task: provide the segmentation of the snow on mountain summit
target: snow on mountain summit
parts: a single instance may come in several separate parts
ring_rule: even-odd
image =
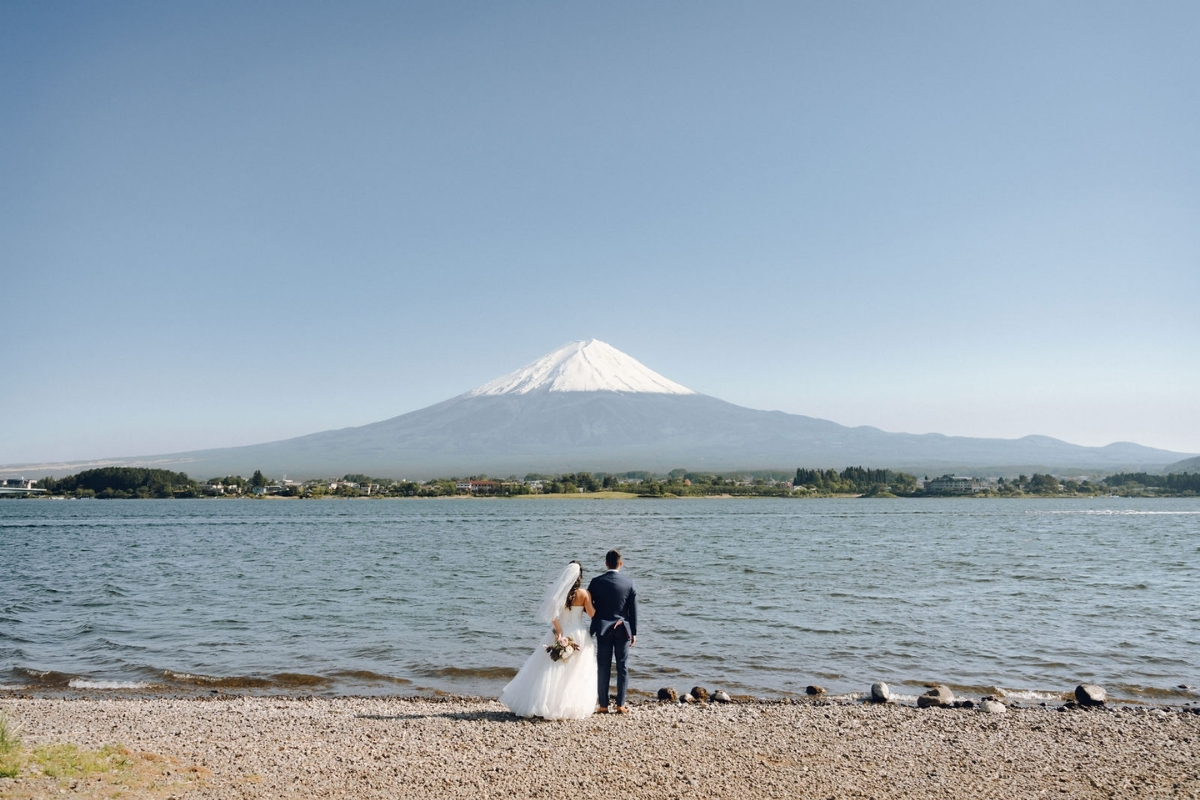
[[[539,391],[562,392],[587,392],[608,391],[628,393],[689,394],[695,392],[660,375],[630,356],[599,340],[592,339],[570,343],[519,369],[467,392],[465,396],[479,396],[529,393]]]

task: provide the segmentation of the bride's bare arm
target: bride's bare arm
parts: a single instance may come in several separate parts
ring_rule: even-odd
[[[586,590],[580,589],[576,596],[582,596],[585,613],[590,617],[594,617],[595,611],[590,594]]]
[[[557,618],[556,616],[552,622],[553,627],[555,631],[556,637],[562,636],[562,630],[558,616]]]

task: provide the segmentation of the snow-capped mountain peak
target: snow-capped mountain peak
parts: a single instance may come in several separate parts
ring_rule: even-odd
[[[519,369],[467,392],[465,396],[524,394],[543,391],[556,392],[587,392],[608,391],[628,393],[649,393],[691,395],[695,392],[658,374],[630,356],[599,340],[592,339],[570,343]]]

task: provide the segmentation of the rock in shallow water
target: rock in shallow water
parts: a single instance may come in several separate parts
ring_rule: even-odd
[[[871,685],[869,698],[870,702],[881,703],[885,703],[889,701],[890,697],[890,690],[886,683],[880,682],[876,682]]]
[[[806,693],[809,695],[815,695],[824,694],[826,690],[822,687],[815,685],[808,685],[806,688]]]
[[[929,690],[918,698],[917,703],[919,708],[940,707],[947,707],[952,706],[954,699],[953,694],[949,688],[943,685],[938,685]]]
[[[1077,702],[1083,706],[1096,706],[1103,705],[1106,701],[1106,691],[1101,687],[1090,684],[1080,684],[1075,690],[1075,697]]]

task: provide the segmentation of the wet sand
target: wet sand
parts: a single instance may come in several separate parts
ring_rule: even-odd
[[[20,725],[27,745],[68,742],[91,749],[118,742],[157,771],[120,796],[155,798],[481,798],[485,797],[638,798],[731,797],[757,798],[900,797],[1200,797],[1200,716],[1189,709],[1114,709],[1058,711],[1041,707],[991,714],[965,709],[927,709],[819,701],[734,703],[694,706],[649,703],[633,707],[631,713],[556,723],[516,719],[494,700],[370,698],[300,699],[221,696],[208,699],[1,699],[0,711]],[[0,779],[0,797],[112,796],[109,784],[25,775],[16,780]]]

